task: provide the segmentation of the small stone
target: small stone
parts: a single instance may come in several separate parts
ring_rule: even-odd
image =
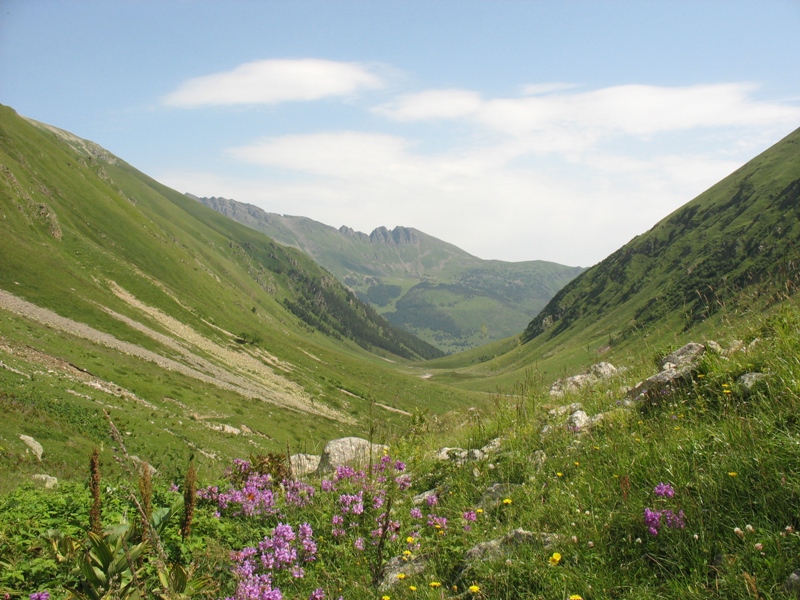
[[[580,410],[571,414],[567,422],[568,427],[573,430],[579,431],[587,427],[592,423],[588,415],[584,411]]]
[[[133,463],[137,466],[137,469],[141,469],[141,466],[146,463],[136,455],[130,455],[129,457]],[[157,474],[157,469],[148,462],[147,465],[148,471],[151,477]]]
[[[46,474],[32,474],[32,479],[43,482],[45,489],[55,489],[58,485],[58,481],[56,477],[50,476]]]
[[[582,404],[576,402],[565,406],[561,406],[551,409],[548,413],[550,416],[555,417],[570,413],[570,414],[582,409]]]
[[[384,566],[382,579],[378,589],[381,591],[386,591],[402,581],[398,576],[401,573],[408,577],[423,573],[426,567],[427,559],[424,555],[418,555],[410,560],[404,560],[405,557],[400,556],[396,556],[387,561]]]
[[[34,454],[41,463],[43,452],[43,448],[41,444],[33,438],[29,436],[25,435],[19,435],[20,439],[25,443]]]
[[[744,374],[737,379],[737,383],[749,390],[753,388],[758,382],[766,378],[766,374],[755,372],[751,372]]]
[[[486,489],[479,502],[480,505],[484,505],[497,503],[511,495],[514,489],[520,486],[520,484],[500,483],[496,483]]]
[[[428,502],[428,498],[436,496],[436,489],[432,489],[421,493],[417,495],[412,498],[412,505],[420,505]]]
[[[790,574],[786,580],[784,584],[784,590],[788,593],[800,594],[800,569],[797,569]]]
[[[500,449],[501,445],[501,438],[495,438],[491,440],[485,445],[480,450],[485,454],[490,454],[496,452]]]
[[[705,344],[707,350],[717,355],[721,355],[725,352],[721,345],[717,342],[713,340],[709,340],[705,342]]]

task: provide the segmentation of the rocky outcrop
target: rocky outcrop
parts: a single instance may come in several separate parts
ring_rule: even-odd
[[[396,246],[414,244],[417,240],[414,230],[406,227],[398,226],[390,231],[385,227],[381,226],[372,231],[368,238],[370,242]]]
[[[356,437],[347,437],[329,441],[323,450],[317,470],[318,474],[330,473],[340,466],[348,465],[358,467],[369,465],[370,460],[374,463],[380,459],[387,447],[383,445],[371,443],[367,440]]]

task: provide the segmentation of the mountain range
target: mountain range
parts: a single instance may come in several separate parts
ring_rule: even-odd
[[[534,281],[534,263],[489,264],[412,228],[378,229],[370,235],[325,226],[307,219],[266,215],[283,237],[281,243],[159,183],[97,145],[54,127],[26,119],[4,106],[0,110],[0,399],[5,417],[0,424],[0,446],[13,447],[21,433],[47,441],[67,474],[84,460],[88,448],[106,438],[105,412],[131,433],[130,450],[157,461],[199,452],[218,458],[290,448],[310,448],[335,436],[395,431],[458,408],[483,406],[527,381],[548,382],[598,360],[628,361],[644,352],[657,354],[795,297],[800,236],[800,130],[794,132],[592,268],[577,275],[577,269],[541,263],[553,284],[539,296],[543,309],[507,337],[452,355],[394,326],[352,292],[365,296],[398,323],[402,308],[419,295],[421,304],[452,315],[469,302],[451,290],[460,284],[482,302],[534,304],[521,290]],[[311,259],[315,253],[338,254],[337,262],[324,269]],[[216,199],[233,211],[252,211],[245,205]],[[0,459],[4,474],[15,471]]]
[[[343,225],[338,229],[308,218],[270,213],[258,207],[228,199],[187,195],[191,198],[288,246],[296,247],[309,255],[389,321],[448,353],[464,350],[517,334],[563,286],[585,269],[543,261],[510,262],[477,258],[455,246],[413,228],[398,226],[391,230],[379,226],[368,235]]]

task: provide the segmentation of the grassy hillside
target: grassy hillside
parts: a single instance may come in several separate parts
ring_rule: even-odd
[[[494,390],[520,380],[525,370],[531,368],[550,380],[597,360],[611,360],[632,350],[652,352],[669,345],[710,334],[728,323],[747,318],[795,293],[799,281],[797,265],[800,258],[800,134],[798,129],[757,157],[566,285],[528,325],[516,347],[503,354],[478,350],[429,363],[436,379],[465,387]]]
[[[284,244],[298,248],[307,253],[394,324],[449,352],[461,351],[516,334],[538,313],[559,289],[584,269],[542,261],[510,262],[479,259],[452,245],[412,228],[398,227],[390,231],[381,226],[368,235],[343,226],[339,230],[307,218],[269,213],[254,206],[222,198],[204,198],[188,195],[207,206],[259,231]]]
[[[14,456],[25,450],[20,433],[39,439],[52,459],[59,456],[56,474],[66,474],[85,461],[85,448],[108,439],[103,409],[125,424],[134,453],[168,464],[172,456],[203,455],[212,461],[261,449],[302,449],[344,434],[365,434],[378,423],[384,431],[409,420],[413,410],[437,412],[481,399],[422,380],[410,359],[440,355],[439,350],[391,326],[306,256],[164,187],[96,145],[46,125],[27,121],[5,106],[0,111],[0,397],[6,418],[0,424],[0,444]],[[11,458],[0,461],[2,473],[15,472]]]
[[[800,366],[788,358],[799,355],[800,309],[792,302],[717,339],[728,349],[738,337],[746,349],[723,356],[707,351],[683,384],[638,407],[624,408],[625,390],[658,369],[650,358],[629,357],[625,372],[556,401],[535,381],[517,394],[501,397],[487,410],[453,412],[446,421],[420,422],[410,435],[392,441],[388,454],[371,471],[343,470],[329,476],[280,485],[263,473],[278,473],[279,462],[267,460],[239,461],[224,479],[201,470],[188,534],[184,532],[189,481],[185,469],[154,476],[109,477],[107,465],[100,466],[99,515],[106,537],[90,541],[92,494],[83,482],[50,491],[28,486],[0,499],[0,591],[18,595],[49,591],[53,600],[70,597],[66,590],[99,591],[99,578],[77,567],[94,559],[100,576],[112,571],[98,560],[104,553],[119,559],[118,579],[107,586],[117,598],[136,598],[135,593],[169,596],[258,598],[280,590],[282,597],[412,600],[454,598],[609,600],[789,599],[798,597],[792,575],[800,563],[800,423]],[[434,458],[441,446],[486,450],[465,461]],[[567,424],[575,402],[595,421],[580,428]],[[152,506],[154,533],[146,534],[135,502]],[[756,384],[744,384],[743,374],[759,372]]]

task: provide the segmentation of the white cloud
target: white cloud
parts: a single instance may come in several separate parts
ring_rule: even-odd
[[[432,90],[403,96],[393,103],[376,108],[375,112],[382,114],[398,121],[411,121],[435,119],[452,119],[468,117],[476,114],[483,104],[480,95],[472,91],[453,89],[446,90]]]
[[[335,96],[347,96],[361,89],[382,87],[382,80],[359,63],[348,63],[317,59],[258,60],[243,64],[230,71],[203,76],[187,80],[162,99],[165,105],[179,107],[191,107],[221,105],[268,104],[291,101],[306,101]]]
[[[592,91],[576,91],[549,84],[516,98],[484,98],[476,92],[455,89],[430,91],[402,96],[395,102],[373,110],[399,123],[459,120],[491,133],[456,143],[447,137],[447,128],[436,127],[436,153],[431,153],[419,127],[415,127],[415,139],[380,132],[338,131],[264,138],[227,151],[236,160],[270,169],[262,178],[209,180],[203,175],[173,173],[162,176],[167,184],[202,195],[220,195],[256,204],[268,211],[306,216],[336,227],[346,225],[367,232],[380,225],[415,227],[483,258],[510,260],[546,259],[566,264],[592,265],[737,168],[800,121],[800,110],[795,106],[753,99],[755,87],[744,83],[670,88],[638,85],[618,86]]]
[[[748,83],[733,83],[674,87],[643,85],[621,85],[585,92],[564,92],[570,84],[545,84],[524,86],[522,97],[482,99],[476,92],[465,90],[434,90],[403,96],[395,103],[377,108],[377,112],[398,121],[469,118],[505,135],[524,136],[533,133],[544,136],[557,150],[572,147],[583,148],[606,135],[618,134],[644,136],[671,131],[682,131],[699,128],[788,124],[800,121],[800,107],[760,100],[752,97],[758,86]]]

